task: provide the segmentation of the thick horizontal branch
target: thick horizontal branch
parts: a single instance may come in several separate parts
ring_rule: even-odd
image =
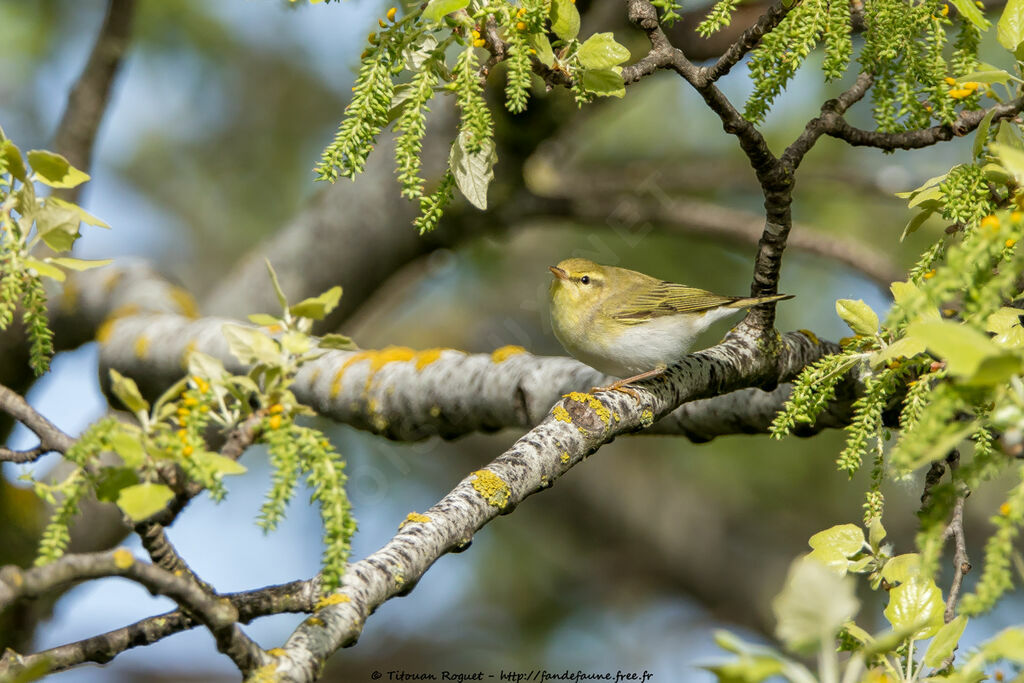
[[[153,565],[138,560],[126,549],[121,548],[109,552],[67,555],[49,564],[24,570],[9,564],[0,570],[0,609],[5,608],[17,599],[40,597],[59,587],[85,580],[116,576],[128,578],[142,585],[153,593],[169,597],[194,616],[213,633],[219,649],[230,657],[243,672],[251,671],[269,661],[267,655],[241,631],[237,623],[238,613],[231,603],[204,591],[193,581]]]
[[[608,384],[609,377],[567,357],[537,357],[518,347],[506,347],[489,354],[469,354],[451,349],[417,350],[393,347],[381,350],[353,352],[333,351],[303,367],[292,388],[298,399],[325,417],[397,440],[410,441],[436,436],[452,438],[478,431],[493,431],[505,428],[528,428],[538,423],[563,395]],[[229,353],[221,331],[227,319],[207,318],[193,321],[179,316],[159,315],[127,317],[115,321],[110,337],[101,345],[101,363],[135,379],[147,393],[156,394],[181,377],[183,357],[189,350],[198,350],[220,358],[234,373],[245,370]],[[694,435],[701,441],[728,433],[763,431],[763,413],[746,415],[743,402],[716,396],[688,407],[687,419],[674,422],[685,436]],[[819,354],[834,353],[838,348],[827,342],[819,342]],[[713,415],[715,427],[700,427],[700,420]],[[669,427],[661,427],[659,433],[673,433]]]
[[[171,635],[200,626],[201,622],[179,609],[162,614],[147,618],[121,628],[78,641],[55,647],[30,655],[20,656],[9,652],[0,659],[0,676],[10,673],[14,666],[30,668],[44,660],[52,673],[90,662],[104,664],[126,650],[155,643]],[[222,595],[220,599],[227,600],[237,610],[239,623],[248,623],[260,617],[284,613],[309,613],[313,611],[318,597],[318,589],[316,580],[304,580],[242,592]]]
[[[778,340],[777,353],[766,347],[760,331],[743,324],[720,345],[687,357],[660,377],[644,385],[636,398],[617,392],[565,397],[541,422],[485,468],[469,475],[438,503],[420,515],[411,515],[392,539],[380,550],[348,567],[341,588],[315,616],[303,622],[285,644],[273,667],[273,675],[285,681],[314,681],[324,661],[338,648],[355,643],[369,615],[386,600],[409,591],[423,574],[442,554],[466,548],[476,531],[498,515],[510,513],[524,498],[548,487],[571,468],[617,436],[643,429],[687,402],[752,386],[760,386],[787,379],[821,355],[823,346],[802,333],[790,333]]]

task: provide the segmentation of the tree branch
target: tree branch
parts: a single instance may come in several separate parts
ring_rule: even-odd
[[[772,5],[758,20],[741,34],[712,66],[703,69],[703,76],[710,82],[716,81],[725,75],[748,53],[757,46],[763,36],[773,31],[795,5],[795,1],[787,7],[781,4]]]
[[[55,149],[67,158],[77,168],[88,171],[91,166],[94,141],[108,104],[113,82],[120,68],[129,45],[131,31],[137,0],[110,0],[107,11],[86,65],[71,91],[55,137]],[[76,202],[81,190],[81,186],[63,192],[65,199]]]
[[[542,422],[519,439],[515,445],[483,469],[473,473],[421,517],[410,518],[382,549],[348,567],[339,590],[314,619],[308,619],[290,636],[274,666],[273,674],[286,681],[313,681],[325,660],[339,647],[354,644],[368,616],[387,599],[406,592],[442,554],[467,547],[474,533],[497,515],[510,513],[527,496],[545,489],[568,470],[615,437],[644,428],[687,401],[789,378],[821,354],[821,346],[801,333],[789,333],[780,340],[778,356],[766,353],[758,331],[744,325],[732,332],[722,344],[686,357],[655,380],[641,384],[637,400],[619,392],[572,396],[562,399]]]
[[[51,673],[61,671],[88,662],[104,664],[126,650],[155,643],[168,636],[199,626],[202,623],[179,609],[145,619],[112,631],[22,657],[8,650],[0,660],[0,675],[11,673],[17,668],[29,668],[45,660]],[[259,617],[283,613],[312,612],[316,604],[319,589],[315,579],[311,579],[220,596],[222,600],[228,600],[237,611],[239,623],[249,623]]]
[[[0,453],[0,461],[20,462],[21,463],[34,461],[43,454],[55,451],[64,453],[74,444],[74,440],[30,406],[21,395],[0,384],[0,409],[7,413],[33,431],[40,440],[39,447],[26,451],[19,452],[3,449]]]
[[[24,570],[10,564],[0,569],[0,609],[5,608],[17,599],[39,597],[58,587],[83,580],[117,576],[128,578],[144,586],[153,593],[168,596],[196,618],[213,633],[219,650],[230,657],[244,674],[269,662],[268,656],[242,632],[237,623],[238,613],[231,603],[206,593],[192,580],[178,576],[157,566],[139,561],[126,549],[120,548],[111,552],[67,555],[47,565]]]

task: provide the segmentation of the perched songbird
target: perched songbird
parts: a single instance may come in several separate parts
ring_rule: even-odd
[[[784,294],[753,298],[722,296],[703,290],[665,281],[625,268],[599,265],[583,258],[571,258],[549,268],[555,277],[550,287],[551,315],[554,333],[562,345],[572,356],[600,371],[623,379],[606,388],[620,390],[627,384],[659,374],[670,364],[681,359],[691,347],[696,337],[714,322],[741,310],[763,303],[792,298]]]

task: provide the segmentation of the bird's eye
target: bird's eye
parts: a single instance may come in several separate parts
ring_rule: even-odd
[[[580,278],[581,285],[582,284],[586,285],[590,283],[590,279],[589,276],[585,275]]]

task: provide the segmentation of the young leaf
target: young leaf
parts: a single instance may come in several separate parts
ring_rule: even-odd
[[[995,152],[1005,169],[1012,174],[1018,183],[1024,182],[1024,151],[1021,151],[1016,145],[1012,146],[1001,142],[995,142],[989,147]],[[1000,133],[1002,133],[1004,126],[1000,126]]]
[[[967,623],[967,616],[959,615],[951,621],[942,626],[936,634],[925,653],[924,664],[930,667],[938,667],[952,654],[958,643]]]
[[[48,263],[30,257],[26,257],[22,260],[25,264],[35,270],[39,275],[53,279],[59,282],[63,282],[66,278],[65,273],[58,268]]]
[[[326,334],[321,337],[318,344],[319,348],[324,349],[347,350],[357,350],[358,347],[351,338],[340,334]]]
[[[584,68],[597,70],[610,68],[628,60],[630,56],[629,49],[615,41],[614,36],[611,32],[594,34],[581,45],[578,55],[581,64]]]
[[[247,471],[246,467],[232,459],[216,453],[207,451],[200,451],[191,456],[195,459],[202,465],[217,474],[226,475],[236,475],[243,474]]]
[[[1024,39],[1024,0],[1007,0],[1003,12],[997,24],[997,36],[999,44],[1009,51],[1014,52]]]
[[[134,468],[140,466],[145,459],[146,454],[141,442],[141,434],[133,434],[123,429],[119,429],[110,435],[108,440],[110,448],[120,457],[126,466]]]
[[[105,502],[115,502],[123,489],[138,484],[138,477],[133,467],[105,467],[100,470],[97,483],[96,494],[98,500]]]
[[[891,589],[889,593],[889,603],[883,612],[895,630],[906,627],[914,629],[913,639],[922,639],[931,637],[937,633],[943,624],[944,605],[941,592],[933,580],[915,576]]]
[[[536,51],[536,56],[541,63],[549,67],[553,66],[555,58],[551,44],[545,33],[531,33],[527,38],[529,44]]]
[[[968,377],[974,374],[986,358],[1000,355],[1001,349],[984,334],[970,327],[946,320],[927,322],[915,322],[908,326],[906,336],[920,341],[931,351],[946,361],[949,372],[957,376]]]
[[[831,640],[842,625],[851,619],[859,608],[859,602],[854,594],[855,587],[851,577],[841,577],[817,561],[805,557],[795,560],[790,568],[784,589],[772,602],[772,608],[778,620],[776,634],[789,650],[800,653],[813,652],[823,640]]]
[[[968,20],[982,31],[986,31],[989,27],[990,23],[974,2],[974,0],[951,0],[962,17]]]
[[[78,216],[79,220],[93,226],[110,229],[110,225],[86,211],[76,204],[56,197],[47,197],[45,201],[46,204],[55,206],[74,213]]]
[[[28,161],[35,173],[35,177],[38,181],[55,188],[73,188],[90,179],[89,175],[73,167],[66,158],[58,154],[41,150],[32,150],[27,153]]]
[[[992,120],[995,114],[995,109],[991,109],[983,118],[978,127],[974,139],[972,151],[974,156],[977,157],[981,155],[987,143]]]
[[[568,41],[575,39],[579,32],[580,26],[580,15],[572,0],[552,0],[550,13],[551,29],[559,38]]]
[[[111,382],[111,390],[114,394],[128,410],[135,414],[143,413],[147,413],[149,409],[149,404],[142,396],[135,382],[131,379],[122,375],[114,369],[110,369],[109,374]]]
[[[287,300],[280,285],[277,275],[272,266],[268,258],[264,260],[276,295],[282,310],[287,309]]]
[[[582,83],[585,90],[596,95],[605,97],[610,96],[623,98],[625,94],[625,86],[621,74],[614,70],[610,69],[602,69],[598,70],[587,70],[583,72]]]
[[[836,311],[839,317],[845,321],[854,333],[864,335],[873,335],[878,331],[879,322],[877,314],[862,300],[841,299],[836,301]]]
[[[280,358],[280,351],[278,346],[273,340],[257,329],[229,323],[222,326],[222,332],[228,344],[230,352],[241,362],[246,364],[262,362],[270,364],[276,363]]]
[[[280,325],[281,321],[273,316],[268,314],[257,313],[248,315],[249,321],[254,323],[263,327],[272,327]]]
[[[316,297],[308,298],[290,307],[289,311],[294,316],[308,318],[315,320],[321,320],[335,308],[336,308],[342,295],[342,287],[336,286]]]
[[[896,584],[903,583],[920,574],[920,555],[916,553],[909,553],[896,556],[888,560],[883,567],[881,574],[884,579],[891,584]]]
[[[487,137],[477,152],[470,152],[471,136],[468,131],[462,130],[451,147],[450,156],[450,167],[458,187],[461,192],[471,204],[481,210],[486,210],[488,187],[494,176],[493,167],[497,160],[493,139]]]
[[[459,10],[463,9],[469,5],[469,0],[430,0],[422,14],[423,18],[432,21],[439,21],[446,15]]]
[[[11,140],[4,140],[0,145],[0,157],[5,160],[7,170],[13,177],[22,182],[25,182],[27,178],[27,171],[19,149]]]
[[[88,260],[66,257],[54,257],[49,259],[50,263],[56,264],[62,267],[78,271],[83,271],[105,266],[111,264],[113,259],[92,260]]]
[[[146,482],[121,489],[117,498],[117,506],[136,523],[140,522],[161,511],[174,496],[173,491],[166,485]]]

